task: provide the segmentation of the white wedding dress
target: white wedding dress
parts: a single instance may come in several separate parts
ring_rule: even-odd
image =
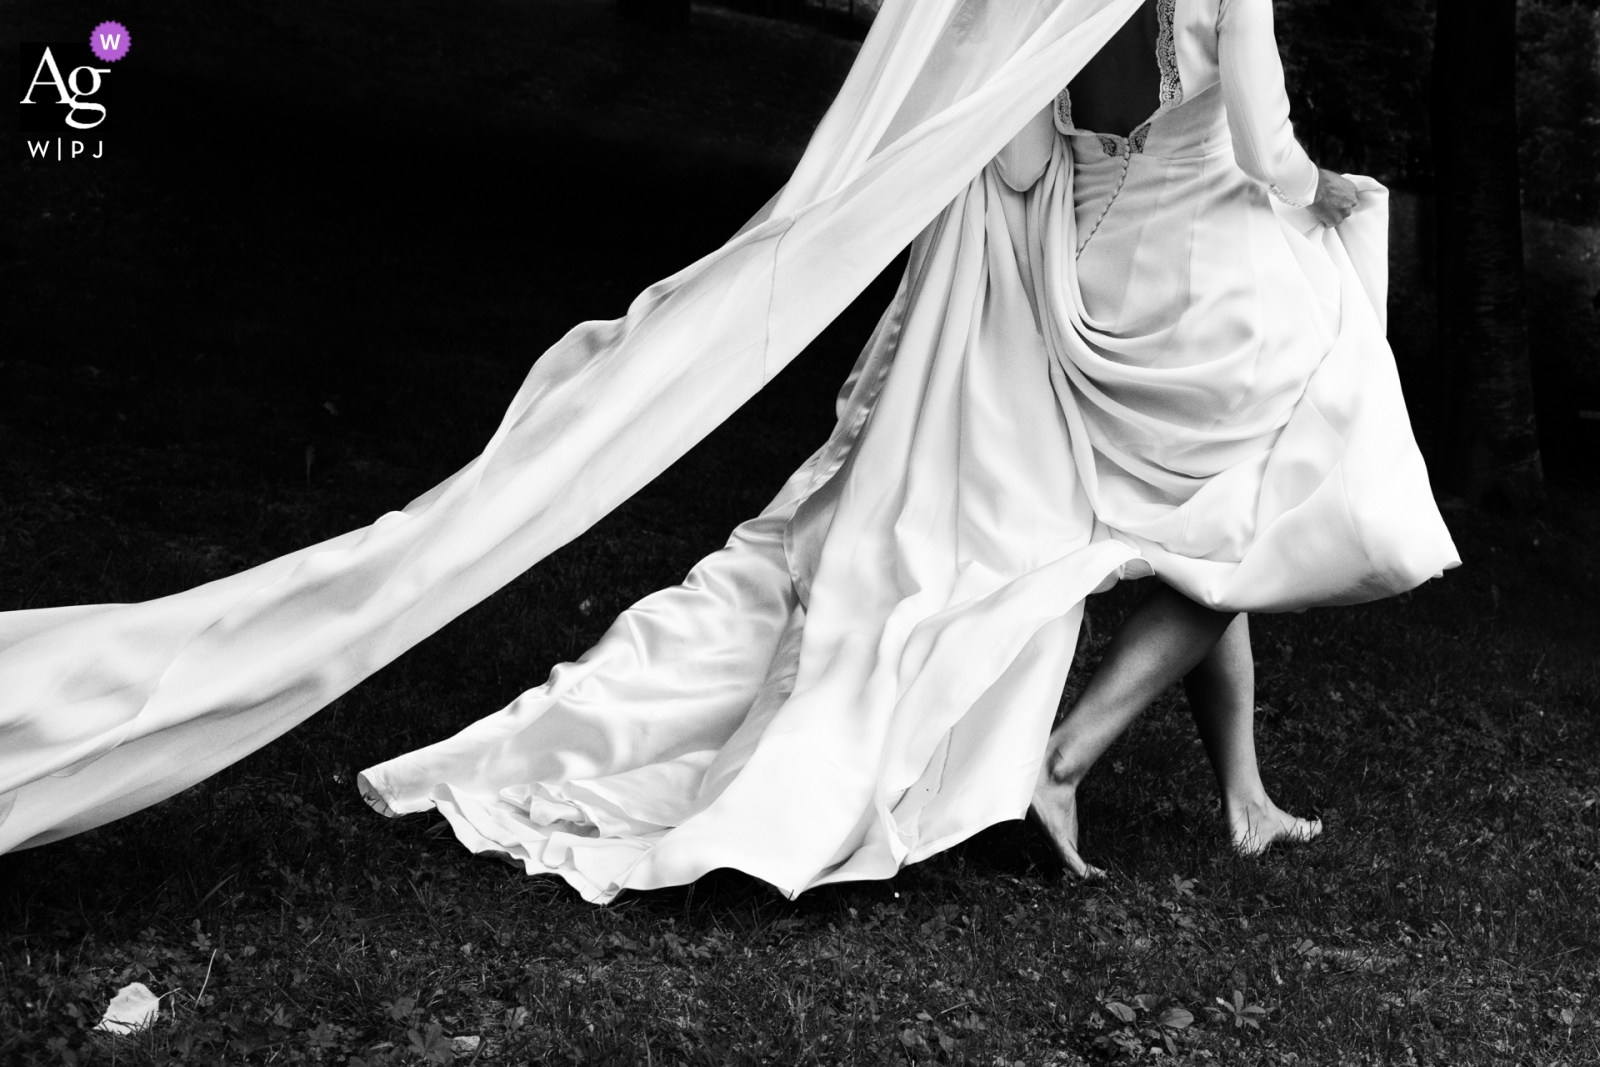
[[[159,602],[0,613],[0,850],[51,841],[166,797],[288,729],[583,529],[664,467],[778,370],[914,236],[907,274],[842,392],[836,431],[759,514],[685,579],[624,612],[594,648],[504,709],[446,740],[363,771],[362,793],[387,814],[440,809],[465,844],[563,877],[593,902],[737,867],[791,894],[833,880],[881,877],[1025,810],[1071,657],[1084,596],[1124,575],[1155,573],[1200,602],[1235,610],[1278,611],[1369,600],[1412,587],[1458,562],[1411,435],[1383,326],[1387,212],[1383,188],[1362,178],[1363,207],[1338,231],[1320,229],[1304,210],[1317,176],[1290,132],[1267,0],[1159,0],[1161,106],[1125,139],[1077,130],[1061,88],[1140,6],[1138,0],[889,0],[790,184],[724,248],[643,294],[623,320],[582,325],[538,362],[484,455],[440,487],[368,528]]]

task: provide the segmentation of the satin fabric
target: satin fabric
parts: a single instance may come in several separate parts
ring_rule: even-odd
[[[1027,808],[1088,592],[1124,575],[1155,573],[1196,599],[1222,608],[1272,611],[1365,600],[1407,589],[1457,562],[1410,431],[1382,324],[1388,203],[1382,186],[1361,178],[1362,207],[1336,232],[1270,196],[1235,164],[1216,85],[1154,123],[1142,154],[1111,156],[1094,134],[1057,140],[1041,180],[1019,193],[991,165],[915,243],[904,283],[853,375],[833,439],[791,478],[778,498],[678,586],[627,610],[590,652],[502,711],[439,743],[363,771],[360,786],[374,806],[392,815],[438,808],[470,849],[507,855],[531,873],[559,874],[591,901],[692,880],[717,867],[737,867],[791,894],[839,879],[880,878]]]
[[[889,0],[881,10],[854,66],[785,188],[722,248],[641,293],[621,320],[582,323],[537,360],[483,453],[441,485],[373,524],[222,580],[141,604],[84,605],[0,613],[0,851],[43,844],[136,811],[199,781],[280,735],[577,535],[679,457],[781,369],[962,191],[1029,116],[1042,108],[1130,14],[1139,0]]]
[[[1096,134],[1071,134],[1069,167],[1056,165],[1035,189],[1028,259],[1044,266],[1035,288],[1082,477],[1096,514],[1169,582],[1203,604],[1236,610],[1277,611],[1365,601],[1399,592],[1459,562],[1436,506],[1410,427],[1384,331],[1387,275],[1387,191],[1373,180],[1353,175],[1362,199],[1356,214],[1336,231],[1320,227],[1308,211],[1279,202],[1238,167],[1220,85],[1214,84],[1153,119],[1143,151],[1119,156]]]
[[[1003,202],[1010,192],[988,171],[915,243],[904,284],[863,356],[832,440],[792,477],[772,505],[693,571],[683,586],[653,595],[623,614],[590,653],[505,709],[445,741],[362,772],[362,791],[382,810],[397,814],[438,807],[468,847],[512,856],[531,873],[560,873],[589,900],[605,902],[621,890],[685,883],[718,866],[737,867],[793,894],[827,881],[885,876],[1024,808],[1072,654],[1083,598],[1135,556],[1127,545],[1100,536],[1074,466],[1067,426],[1051,385],[1049,360],[1008,240]]]

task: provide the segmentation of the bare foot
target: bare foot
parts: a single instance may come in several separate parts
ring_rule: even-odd
[[[1275,843],[1301,843],[1312,840],[1322,832],[1323,826],[1320,819],[1308,820],[1292,816],[1278,808],[1269,798],[1258,804],[1242,805],[1236,808],[1225,807],[1225,814],[1235,851],[1242,856],[1259,856]]]
[[[1028,813],[1029,818],[1051,843],[1058,858],[1067,871],[1083,880],[1101,879],[1107,875],[1105,871],[1087,864],[1077,851],[1078,829],[1076,810],[1075,785],[1056,782],[1048,772],[1053,753],[1046,760],[1040,772]]]

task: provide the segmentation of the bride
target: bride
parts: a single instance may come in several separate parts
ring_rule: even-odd
[[[1177,60],[1180,36],[1175,2],[1146,2],[1059,96],[1002,151],[995,164],[1007,186],[1024,193],[1047,171],[1056,136],[1068,138],[1078,239],[1073,246],[1083,318],[1116,335],[1123,346],[1098,346],[1097,351],[1125,364],[1134,350],[1120,322],[1174,324],[1195,313],[1196,287],[1188,272],[1173,274],[1167,266],[1201,252],[1222,268],[1206,281],[1213,292],[1230,283],[1236,292],[1208,307],[1209,331],[1231,325],[1249,345],[1292,351],[1301,325],[1249,323],[1258,300],[1292,304],[1306,298],[1303,284],[1280,285],[1266,272],[1275,252],[1222,227],[1227,222],[1265,221],[1271,210],[1262,188],[1283,204],[1307,209],[1319,225],[1337,228],[1361,202],[1351,180],[1313,166],[1292,135],[1269,4],[1224,0],[1198,28],[1199,47],[1216,68],[1188,72],[1215,85],[1215,91],[1188,94]],[[1202,606],[1162,584],[1125,619],[1082,697],[1051,738],[1030,814],[1045,828],[1066,866],[1081,876],[1094,872],[1076,852],[1075,790],[1096,759],[1154,698],[1181,678],[1222,793],[1223,811],[1236,850],[1255,854],[1279,839],[1306,840],[1320,832],[1320,823],[1296,819],[1274,806],[1261,782],[1253,745],[1254,672],[1246,616]],[[1212,373],[1226,363],[1172,350],[1185,339],[1181,328],[1172,336],[1146,341],[1144,367],[1202,364]],[[1173,197],[1182,194],[1179,211],[1163,211],[1157,197]],[[1240,196],[1249,207],[1229,213],[1219,201]],[[1163,265],[1169,277],[1137,269],[1139,261]],[[1214,171],[1209,181],[1193,184],[1199,166]],[[1211,158],[1227,147],[1236,166]]]
[[[624,611],[593,649],[505,708],[448,739],[363,771],[362,794],[385,814],[439,809],[467,847],[563,877],[593,902],[735,866],[791,894],[831,881],[883,877],[1033,806],[1069,866],[1089,872],[1076,852],[1075,790],[1089,766],[1156,691],[1184,676],[1242,848],[1316,831],[1270,805],[1251,750],[1247,613],[1359,602],[1403,591],[1457,563],[1412,437],[1384,335],[1386,192],[1374,182],[1317,173],[1291,134],[1266,0],[887,0],[844,86],[786,187],[720,250],[642,293],[622,320],[582,324],[537,361],[484,453],[441,485],[371,525],[231,577],[148,603],[0,613],[0,850],[42,844],[156,803],[278,736],[579,533],[675,459],[768,380],[909,243],[907,272],[841,393],[835,431],[758,514],[684,580]],[[1087,595],[1120,579],[1155,574],[1162,587],[1123,627],[1082,701],[1051,731]]]

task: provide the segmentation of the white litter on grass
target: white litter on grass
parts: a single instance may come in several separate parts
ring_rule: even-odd
[[[450,1044],[452,1052],[456,1054],[471,1054],[477,1052],[481,1038],[475,1034],[468,1036],[458,1036],[451,1038]]]
[[[130,1034],[150,1026],[158,1018],[159,1000],[143,983],[136,982],[122,988],[111,1000],[102,1019],[95,1029],[118,1034]]]

